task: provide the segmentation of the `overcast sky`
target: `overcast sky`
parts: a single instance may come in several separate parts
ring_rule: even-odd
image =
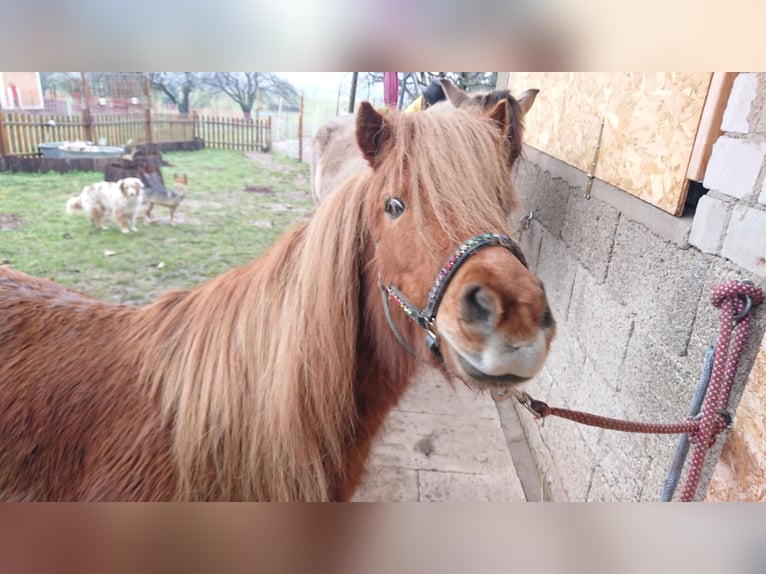
[[[351,72],[277,72],[280,76],[288,80],[299,92],[303,92],[306,97],[337,97],[339,88],[342,95],[347,95],[350,89],[351,77]],[[377,85],[368,95],[366,82],[360,82],[357,91],[357,99],[373,99],[382,100],[382,84]]]

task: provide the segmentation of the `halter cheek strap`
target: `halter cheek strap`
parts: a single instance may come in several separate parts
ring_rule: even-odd
[[[392,285],[386,286],[379,284],[385,313],[388,323],[398,342],[410,353],[415,354],[397,328],[392,318],[389,306],[389,298],[393,300],[396,304],[426,332],[425,344],[440,364],[444,363],[443,356],[439,347],[437,334],[435,330],[436,315],[446,289],[459,267],[471,256],[482,249],[492,246],[500,246],[509,250],[524,266],[528,267],[526,260],[518,244],[507,235],[495,233],[487,233],[476,237],[465,242],[456,250],[443,266],[436,279],[429,293],[426,307],[422,310],[408,299],[399,289]]]

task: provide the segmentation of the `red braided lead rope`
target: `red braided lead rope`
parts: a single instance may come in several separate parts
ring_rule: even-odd
[[[749,308],[746,309],[745,296],[749,297],[751,306],[759,305],[763,300],[763,291],[751,283],[731,282],[714,287],[711,297],[712,304],[721,308],[721,324],[711,378],[700,417],[679,423],[666,424],[625,421],[562,408],[552,407],[523,393],[519,401],[538,418],[552,415],[590,426],[626,432],[661,434],[675,434],[686,433],[695,447],[680,501],[691,501],[696,491],[707,451],[715,442],[715,438],[731,423],[730,416],[725,411],[741,354],[744,348],[750,323]],[[735,319],[739,313],[743,315],[740,319]]]
[[[711,295],[712,304],[721,309],[721,324],[712,372],[706,398],[701,411],[700,430],[692,456],[686,481],[680,500],[685,502],[692,501],[697,488],[707,452],[717,436],[714,420],[716,413],[727,406],[740,358],[745,345],[750,323],[750,316],[748,312],[737,322],[734,317],[744,311],[745,303],[742,296],[749,296],[752,305],[759,305],[763,300],[763,291],[751,284],[731,281],[723,285],[716,286]]]
[[[652,423],[629,421],[600,416],[589,413],[550,406],[543,402],[532,399],[529,404],[529,408],[537,415],[543,417],[551,415],[570,420],[585,425],[624,432],[659,434],[677,434],[686,433],[693,437],[699,434],[701,420],[689,420],[678,423]],[[716,426],[723,430],[729,421],[724,414],[718,414]]]

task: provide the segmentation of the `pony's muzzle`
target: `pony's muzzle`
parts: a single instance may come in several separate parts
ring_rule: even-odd
[[[463,374],[475,381],[490,385],[518,384],[532,377],[542,368],[555,332],[555,322],[540,280],[529,273],[499,281],[488,281],[480,277],[484,265],[467,268],[463,284],[459,275],[452,294],[448,292],[445,298],[445,311],[439,330],[448,346],[454,363]],[[455,310],[454,316],[447,312],[450,308]]]

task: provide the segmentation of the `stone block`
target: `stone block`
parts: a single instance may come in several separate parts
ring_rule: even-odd
[[[641,225],[621,219],[617,232],[608,274],[607,285],[611,293],[633,313],[636,324],[643,324],[662,345],[673,353],[680,356],[685,354],[701,292],[701,285],[708,263],[704,255],[696,250],[680,250],[675,244],[664,241]]]
[[[705,253],[715,254],[719,253],[723,242],[723,238],[731,216],[732,204],[706,194],[700,198],[696,210],[689,239],[689,243]]]
[[[587,496],[595,463],[592,453],[585,442],[576,423],[554,417],[548,417],[540,425],[542,439],[548,447],[569,501],[576,502],[585,501]]]
[[[587,412],[602,416],[614,418],[625,418],[625,412],[620,401],[618,386],[619,382],[616,374],[610,378],[603,377],[596,369],[592,360],[587,358],[582,373],[582,383],[579,394],[568,401],[569,408]],[[580,424],[580,431],[586,442],[593,453],[596,460],[602,459],[606,453],[603,447],[604,435],[615,432]]]
[[[703,184],[706,188],[720,192],[739,199],[748,198],[753,194],[766,152],[766,143],[721,136],[714,144],[712,152],[705,175]]]
[[[568,323],[562,321],[557,328],[557,334],[552,343],[545,370],[551,378],[551,388],[555,385],[564,399],[566,407],[570,405],[581,394],[583,386],[588,383],[584,380],[583,372],[586,356],[584,351],[577,342]],[[546,395],[541,394],[541,400],[548,400],[549,391]]]
[[[685,418],[698,378],[698,372],[691,372],[685,363],[655,344],[653,338],[647,331],[638,329],[629,342],[623,367],[619,375],[619,399],[628,418],[636,420],[657,421],[677,421]]]
[[[534,189],[532,193],[528,193],[525,208],[527,212],[532,211],[536,220],[541,222],[552,235],[557,238],[561,236],[567,204],[574,191],[564,179],[553,176],[550,172],[541,170]]]
[[[617,502],[618,499],[612,490],[601,467],[597,467],[592,470],[592,474],[587,493],[587,495],[584,501],[589,502]]]
[[[536,269],[536,273],[543,282],[548,300],[555,319],[562,322],[568,313],[574,280],[579,264],[568,249],[565,243],[551,234],[545,234],[542,238],[539,256]]]
[[[724,240],[721,254],[746,270],[766,279],[766,210],[737,204],[734,208]]]
[[[547,232],[541,224],[533,221],[527,229],[519,229],[516,236],[523,253],[532,272],[537,273],[537,268],[542,238]]]
[[[638,500],[650,502],[660,501],[664,485],[675,451],[679,435],[665,435],[651,434],[644,437],[645,468],[643,476],[643,484]],[[678,500],[686,478],[685,471],[682,472],[672,500]],[[686,459],[688,465],[691,455],[691,448]]]
[[[688,244],[688,238],[692,223],[692,219],[690,215],[678,217],[669,213],[618,188],[601,180],[597,179],[593,182],[592,193],[594,199],[605,202],[619,211],[621,219],[628,219],[642,225],[665,240],[670,241],[684,249]]]
[[[750,132],[762,134],[766,132],[766,73],[760,72],[756,74],[759,83],[758,90],[758,94],[752,106],[749,118],[750,122]]]
[[[634,327],[631,314],[626,305],[613,297],[606,285],[599,285],[591,274],[581,268],[576,275],[567,323],[571,326],[569,331],[595,365],[597,371],[606,377],[613,377],[620,369],[627,344]]]
[[[615,501],[629,502],[639,500],[644,481],[643,470],[647,463],[647,457],[643,447],[643,438],[641,434],[619,432],[619,431],[604,430],[603,434],[598,468],[598,472],[609,486],[609,493],[613,496]]]
[[[529,206],[533,200],[538,187],[537,183],[540,175],[540,167],[534,163],[527,161],[524,157],[520,157],[513,166],[512,173],[512,179],[517,193],[523,209],[529,210]]]
[[[749,127],[748,116],[750,112],[753,101],[755,99],[758,85],[758,79],[756,73],[739,73],[735,79],[732,88],[722,120],[721,125],[721,130],[725,132],[735,132],[745,134],[749,132]]]
[[[562,231],[562,237],[574,256],[579,260],[581,264],[591,272],[598,282],[602,283],[605,278],[619,218],[619,212],[604,202],[594,199],[587,200],[579,194],[575,194],[567,203],[566,214]]]

